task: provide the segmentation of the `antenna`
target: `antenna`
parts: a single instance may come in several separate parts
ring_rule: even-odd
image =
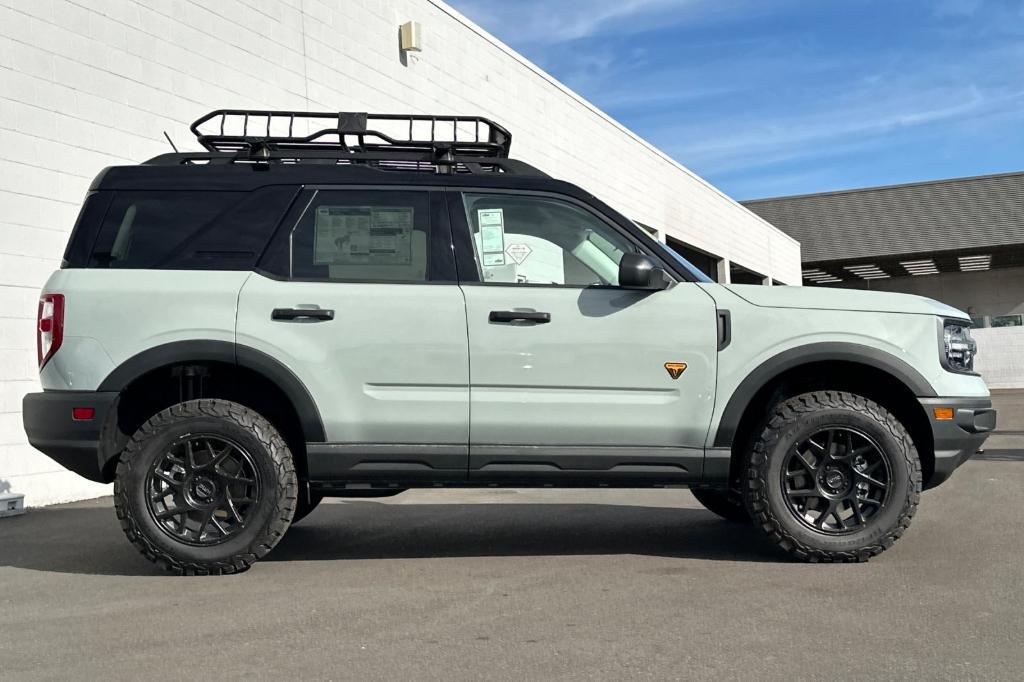
[[[176,154],[179,151],[166,131],[163,132],[163,133],[168,142]]]

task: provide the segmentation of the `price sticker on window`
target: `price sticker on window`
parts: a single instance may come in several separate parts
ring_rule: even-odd
[[[477,214],[477,221],[479,226],[481,259],[484,266],[499,266],[505,264],[505,250],[503,209],[478,209]]]

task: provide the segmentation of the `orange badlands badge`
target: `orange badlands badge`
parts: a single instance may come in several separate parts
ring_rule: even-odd
[[[677,380],[687,368],[687,364],[682,362],[667,362],[663,365],[673,380]]]

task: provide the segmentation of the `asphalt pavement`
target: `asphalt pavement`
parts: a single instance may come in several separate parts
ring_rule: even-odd
[[[985,452],[966,464],[942,487],[925,493],[909,531],[893,548],[865,565],[796,564],[765,543],[752,528],[718,520],[683,490],[416,490],[383,501],[328,501],[287,535],[271,555],[240,576],[184,579],[160,573],[125,541],[107,498],[35,510],[0,522],[0,679],[87,679],[288,678],[297,679],[820,679],[842,677],[893,679],[1020,679],[1024,670],[1024,545],[1024,436],[993,435]]]

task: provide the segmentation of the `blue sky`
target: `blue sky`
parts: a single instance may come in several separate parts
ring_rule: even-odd
[[[738,200],[997,172],[1024,170],[1024,0],[449,0],[453,6],[636,132]]]

